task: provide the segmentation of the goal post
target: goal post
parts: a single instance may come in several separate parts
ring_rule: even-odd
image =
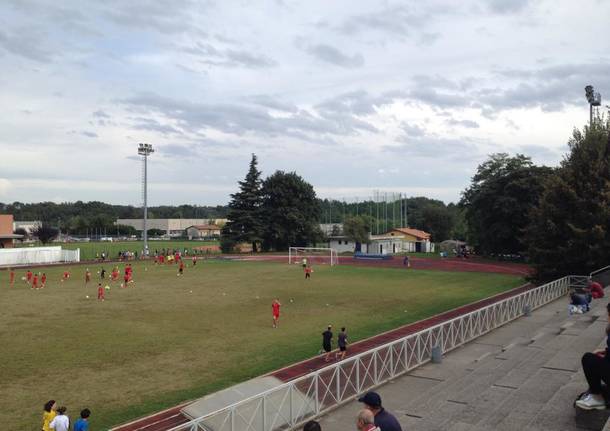
[[[328,264],[332,266],[339,264],[337,250],[332,248],[306,247],[289,247],[289,264],[302,264],[304,258],[308,264],[312,263],[321,264]]]

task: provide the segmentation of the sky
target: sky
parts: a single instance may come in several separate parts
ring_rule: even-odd
[[[141,205],[141,164],[136,144],[147,141],[157,150],[149,159],[149,205],[188,203],[202,205],[225,204],[246,173],[252,152],[256,154],[264,177],[278,170],[295,171],[313,185],[319,197],[362,201],[376,189],[457,202],[479,164],[494,152],[525,153],[536,163],[556,167],[567,150],[567,142],[574,127],[584,127],[589,115],[583,87],[588,84],[610,99],[610,2],[601,0],[358,1],[108,0],[1,0],[0,5],[0,202],[19,202],[95,200],[111,203]]]

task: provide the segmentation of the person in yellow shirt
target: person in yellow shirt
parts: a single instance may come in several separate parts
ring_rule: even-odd
[[[49,400],[44,406],[43,418],[42,431],[52,431],[49,425],[56,415],[57,404],[56,404],[55,400]]]

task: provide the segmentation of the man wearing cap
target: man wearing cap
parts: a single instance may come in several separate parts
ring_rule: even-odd
[[[381,397],[376,392],[370,391],[358,399],[358,401],[364,403],[366,408],[374,414],[374,424],[382,431],[403,431],[396,417],[387,411],[382,406]]]

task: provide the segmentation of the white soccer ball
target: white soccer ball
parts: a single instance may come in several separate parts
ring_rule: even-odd
[[[86,299],[89,299],[89,295],[86,295]]]

